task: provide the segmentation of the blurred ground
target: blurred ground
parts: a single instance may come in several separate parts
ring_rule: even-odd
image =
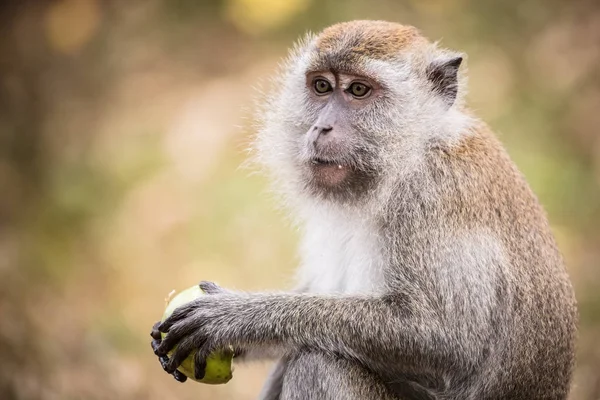
[[[164,374],[149,347],[149,329],[162,313],[166,294],[205,279],[238,289],[251,290],[287,287],[295,261],[295,235],[268,195],[263,179],[240,168],[252,127],[249,117],[256,88],[266,82],[288,47],[303,31],[320,29],[333,22],[359,18],[386,19],[417,25],[430,37],[469,54],[470,103],[497,131],[547,209],[576,288],[582,315],[578,366],[572,400],[600,399],[600,134],[600,3],[594,1],[388,0],[357,1],[278,0],[140,1],[61,0],[0,2],[0,354],[0,392],[5,399],[252,399],[257,394],[269,365],[238,366],[233,380],[225,386],[181,385]]]

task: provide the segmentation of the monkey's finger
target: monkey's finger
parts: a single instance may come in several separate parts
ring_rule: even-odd
[[[194,341],[192,338],[188,338],[179,343],[177,347],[171,356],[169,362],[167,366],[167,372],[174,372],[189,355],[196,346],[194,345]]]
[[[187,380],[187,376],[178,370],[175,370],[173,373],[173,378],[179,382],[183,383]]]
[[[157,355],[158,357],[158,353],[157,352],[159,347],[161,343],[161,340],[156,340],[156,339],[151,341],[151,346],[156,356]]]
[[[224,290],[219,286],[213,282],[205,281],[201,281],[199,284],[200,289],[207,294],[216,294],[224,292]]]
[[[185,382],[188,378],[184,374],[177,370],[176,370],[169,374],[173,375],[174,379],[181,383]],[[169,372],[168,370],[169,358],[166,356],[159,356],[158,358],[162,368],[167,372]],[[157,350],[161,343],[161,341],[156,339],[151,342],[151,345],[156,355]]]
[[[182,373],[180,371],[176,370],[171,373],[168,370],[169,359],[167,356],[158,357],[158,358],[161,365],[164,371],[172,375],[173,375],[174,379],[178,381],[183,383],[187,380],[187,376],[186,376]]]
[[[206,368],[207,362],[206,360],[207,356],[204,351],[202,351],[199,349],[196,353],[194,357],[194,371],[195,379],[200,380],[204,378],[206,372]]]
[[[176,341],[167,341],[166,338],[170,335],[166,335],[168,336],[162,341],[154,348],[154,352],[158,357],[166,356],[177,343]]]
[[[158,329],[161,323],[161,321],[157,321],[153,326],[150,334],[153,339],[160,340],[161,338],[161,333]]]
[[[194,326],[187,324],[178,324],[171,328],[165,337],[161,341],[160,345],[156,350],[156,354],[159,356],[164,356],[177,345],[180,349],[181,342],[185,340],[192,334],[194,330]]]
[[[166,356],[159,356],[158,358],[162,368],[163,368],[164,371],[168,372],[167,367],[169,362],[169,358]]]
[[[197,308],[195,301],[190,303],[186,304],[175,309],[175,311],[166,319],[161,323],[157,326],[158,331],[164,333],[168,333],[171,327],[178,322],[185,318],[192,312]]]

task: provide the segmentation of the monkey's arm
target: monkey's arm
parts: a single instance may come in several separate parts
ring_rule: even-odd
[[[255,343],[249,346],[237,347],[236,350],[236,363],[243,363],[264,360],[279,360],[285,352],[281,347],[270,345],[272,344],[262,345]],[[214,284],[207,282],[199,285],[203,287],[207,294],[214,294],[223,293],[227,291]],[[291,293],[298,294],[307,292],[308,288],[306,285],[299,285],[291,290]],[[227,293],[235,294],[235,292],[229,292]],[[273,372],[277,373],[277,369]]]
[[[401,296],[358,296],[295,294],[251,294],[224,292],[200,298],[178,309],[158,329],[168,334],[156,351],[157,355],[163,356],[177,344],[177,349],[167,365],[167,371],[174,371],[193,349],[197,349],[197,368],[204,369],[206,357],[213,351],[228,345],[244,347],[271,345],[284,348],[309,349],[335,354],[351,359],[357,359],[375,369],[389,370],[391,365],[417,366],[429,370],[451,365],[455,368],[468,368],[461,354],[465,353],[464,343],[453,343],[459,335],[454,335],[451,327],[443,326],[438,318],[422,305],[417,308]],[[221,290],[213,284],[205,283],[202,290],[209,291]]]

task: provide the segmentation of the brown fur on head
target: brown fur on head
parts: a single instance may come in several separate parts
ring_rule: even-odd
[[[334,25],[327,28],[317,37],[315,44],[317,51],[317,57],[313,62],[318,65],[325,61],[327,56],[341,52],[345,54],[345,62],[350,63],[360,62],[361,58],[385,60],[389,60],[399,55],[402,51],[419,46],[425,46],[428,42],[419,32],[416,28],[384,21],[352,21]]]

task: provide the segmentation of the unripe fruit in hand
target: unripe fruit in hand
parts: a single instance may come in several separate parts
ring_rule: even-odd
[[[210,354],[206,361],[206,368],[204,377],[199,380],[195,379],[194,368],[194,357],[196,353],[194,350],[182,363],[177,369],[189,378],[195,381],[208,384],[223,384],[228,382],[232,377],[232,364],[233,352],[229,351],[221,351]],[[161,321],[165,320],[173,313],[175,309],[194,300],[199,297],[206,294],[196,285],[180,292],[169,300]],[[170,358],[176,346],[167,354]],[[168,334],[162,333],[160,334],[163,338]]]

